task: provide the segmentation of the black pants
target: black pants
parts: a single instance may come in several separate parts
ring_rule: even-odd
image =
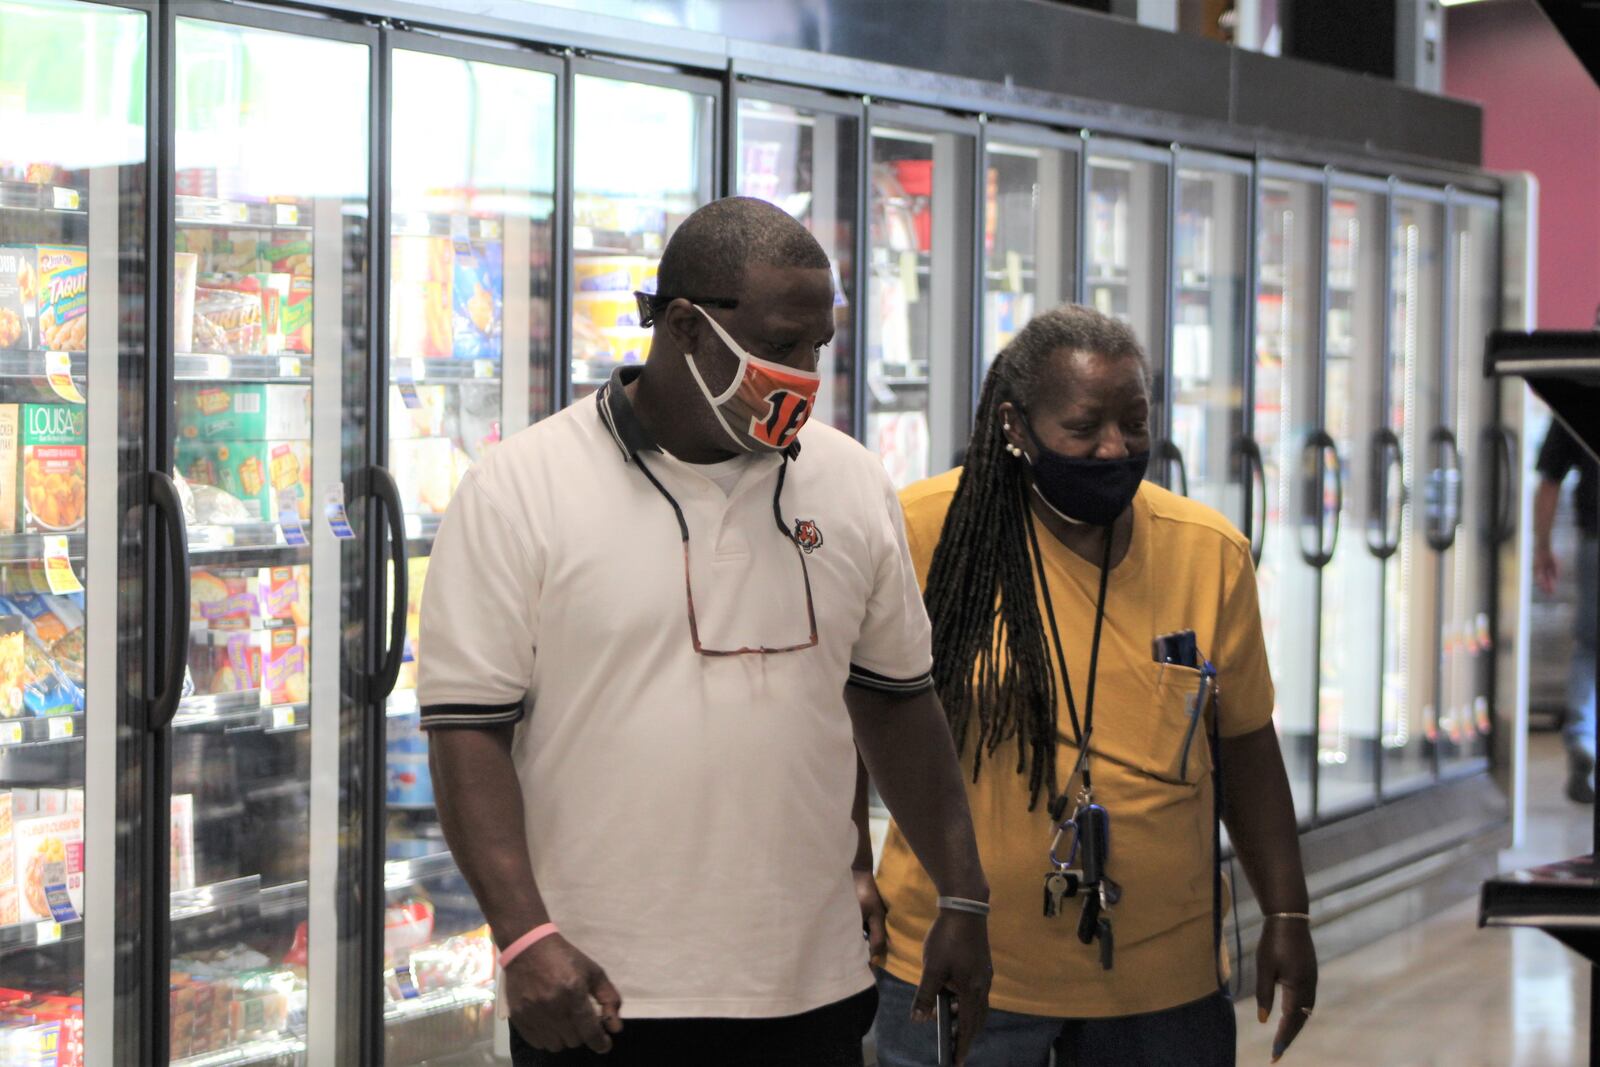
[[[613,1050],[602,1056],[584,1048],[555,1053],[538,1051],[526,1043],[513,1025],[510,1034],[514,1067],[573,1067],[578,1064],[611,1067],[863,1067],[862,1042],[873,1021],[877,1006],[877,989],[870,989],[850,998],[800,1015],[763,1019],[701,1018],[627,1021],[622,1032],[613,1036]]]

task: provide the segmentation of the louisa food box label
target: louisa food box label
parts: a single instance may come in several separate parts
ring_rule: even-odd
[[[57,404],[26,404],[21,406],[21,478],[25,532],[60,532],[80,529],[84,523],[86,496],[86,436],[85,407],[77,405]]]

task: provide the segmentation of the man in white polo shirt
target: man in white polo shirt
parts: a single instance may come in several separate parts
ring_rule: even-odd
[[[828,258],[802,226],[766,202],[734,197],[702,208],[680,226],[661,259],[658,294],[639,296],[644,323],[656,329],[649,363],[620,369],[600,392],[504,442],[466,476],[437,535],[422,611],[421,699],[442,826],[499,944],[517,1064],[857,1065],[876,1003],[851,870],[859,839],[852,817],[858,751],[907,838],[945,896],[926,945],[926,975],[915,1013],[926,1019],[942,986],[959,996],[961,1047],[981,1025],[991,975],[985,920],[987,893],[950,732],[931,685],[929,626],[904,538],[900,505],[878,460],[849,437],[806,418],[815,399],[817,354],[833,335],[833,290]]]

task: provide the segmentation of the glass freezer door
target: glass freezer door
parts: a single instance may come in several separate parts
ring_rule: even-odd
[[[1185,153],[1179,156],[1173,274],[1174,303],[1170,376],[1172,398],[1168,440],[1175,451],[1166,452],[1169,486],[1219,510],[1242,530],[1246,525],[1242,458],[1239,449],[1244,430],[1247,296],[1246,279],[1250,239],[1250,178],[1248,166],[1232,161],[1215,161]]]
[[[1077,190],[1079,154],[1075,149],[1037,144],[1025,136],[1013,136],[1003,128],[992,128],[986,141],[984,255],[985,264],[980,381],[998,354],[1035,315],[1075,299],[1077,290],[1076,267]]]
[[[1443,651],[1439,741],[1441,774],[1485,766],[1492,722],[1490,702],[1492,631],[1490,616],[1492,563],[1502,519],[1492,492],[1497,481],[1509,480],[1509,454],[1497,438],[1494,383],[1483,376],[1481,362],[1487,334],[1499,324],[1499,206],[1491,200],[1459,196],[1454,204],[1451,239],[1452,349],[1448,418],[1459,447],[1457,512],[1460,524],[1443,560]]]
[[[383,968],[385,1065],[433,1063],[442,1056],[490,1055],[493,1046],[494,948],[470,888],[453,862],[439,825],[416,693],[420,608],[432,541],[450,498],[468,468],[503,437],[550,412],[557,93],[556,73],[397,47],[392,54],[389,383],[389,464],[399,486],[408,537],[407,646],[397,687],[387,701],[386,857]]]
[[[1391,319],[1386,414],[1388,427],[1401,444],[1404,489],[1397,549],[1385,572],[1383,678],[1381,743],[1385,751],[1381,783],[1385,796],[1403,793],[1431,781],[1435,774],[1434,750],[1440,733],[1435,700],[1440,647],[1439,618],[1439,555],[1430,544],[1436,512],[1430,501],[1442,502],[1445,469],[1438,464],[1443,350],[1445,255],[1445,208],[1441,198],[1421,190],[1405,190],[1393,199],[1391,240]]]
[[[581,73],[574,78],[573,161],[573,298],[570,400],[590,394],[606,381],[617,365],[642,363],[649,355],[651,331],[640,326],[634,291],[655,292],[657,267],[668,239],[686,217],[714,197],[714,156],[717,98],[710,89],[689,88],[690,79],[665,78],[661,84]]]
[[[856,232],[861,116],[797,102],[741,97],[738,103],[737,194],[769,201],[799,220],[818,241],[834,266],[834,338],[822,351],[818,369],[823,376],[813,417],[853,436],[856,356],[853,307],[856,296]]]
[[[1298,814],[1304,819],[1311,815],[1318,572],[1313,560],[1321,502],[1312,486],[1317,483],[1322,452],[1313,441],[1321,417],[1317,409],[1323,188],[1320,176],[1275,170],[1260,177],[1257,211],[1257,298],[1252,431],[1260,450],[1265,499],[1254,504],[1265,516],[1264,544],[1257,571],[1263,627],[1276,690],[1275,718]]]
[[[332,871],[313,872],[313,854],[338,833],[334,820],[312,820],[314,765],[320,794],[339,776],[325,754],[336,750],[345,709],[340,686],[348,586],[360,585],[359,559],[324,517],[324,502],[363,458],[358,428],[365,417],[370,48],[352,40],[302,35],[181,17],[176,28],[174,259],[173,402],[174,467],[184,501],[192,563],[188,680],[172,729],[170,1060],[193,1067],[234,1062],[305,1063],[308,1028],[329,1027],[332,1004],[307,994],[329,981],[310,966],[323,949],[310,943],[311,915],[331,914]]]
[[[972,172],[975,137],[916,121],[889,108],[874,108],[870,140],[869,273],[865,444],[878,452],[895,486],[902,487],[952,467],[967,441],[971,365],[962,358],[970,349],[971,316],[963,312],[971,291]]]
[[[1336,446],[1344,482],[1338,538],[1324,572],[1321,593],[1318,759],[1318,816],[1323,819],[1376,803],[1384,562],[1397,515],[1391,503],[1400,493],[1399,450],[1383,430],[1386,224],[1388,201],[1385,185],[1335,177],[1329,200],[1323,421]]]
[[[0,1016],[0,1060],[21,1064],[83,1062],[87,1019],[98,1033],[109,1033],[113,982],[119,792],[114,781],[119,699],[139,706],[118,675],[119,358],[142,334],[143,281],[118,265],[144,262],[146,16],[117,8],[43,0],[0,3],[0,465],[0,806],[0,984],[6,1004]],[[143,468],[136,437],[122,452]],[[103,1045],[94,1055],[111,1062]]]
[[[1171,176],[1170,155],[1133,145],[1090,142],[1085,210],[1084,302],[1130,325],[1147,354],[1151,373],[1151,425],[1166,436],[1166,371],[1169,187]],[[1164,477],[1165,465],[1152,458],[1152,477]]]

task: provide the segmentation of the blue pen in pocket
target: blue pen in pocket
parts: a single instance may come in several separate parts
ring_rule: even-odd
[[[1197,692],[1188,712],[1189,719],[1180,756],[1180,776],[1187,781],[1187,764],[1193,741],[1214,687],[1217,672],[1213,664],[1207,659],[1201,666],[1201,677]]]

